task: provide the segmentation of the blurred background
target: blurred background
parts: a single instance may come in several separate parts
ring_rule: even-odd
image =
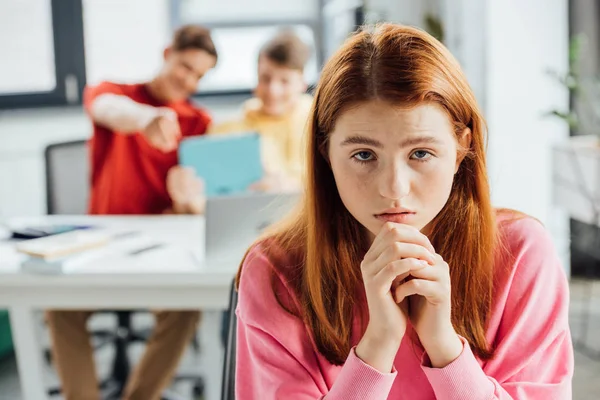
[[[596,399],[600,390],[600,296],[599,240],[600,148],[596,140],[600,134],[600,93],[597,79],[600,62],[600,3],[590,0],[220,0],[0,0],[0,218],[46,214],[44,150],[49,144],[90,138],[92,128],[81,107],[83,86],[107,80],[133,83],[151,79],[162,64],[162,52],[177,27],[191,22],[210,27],[219,55],[218,66],[203,79],[194,100],[209,110],[217,121],[232,117],[256,84],[256,58],[261,45],[281,27],[291,27],[314,51],[305,72],[308,84],[316,84],[322,64],[360,24],[387,21],[420,26],[441,40],[460,62],[486,116],[489,132],[488,159],[493,201],[496,206],[514,208],[538,218],[549,229],[572,286],[572,327],[577,349],[575,400]],[[0,399],[18,400],[20,392],[9,343],[0,362]]]

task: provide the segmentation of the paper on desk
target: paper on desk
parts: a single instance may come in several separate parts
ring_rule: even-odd
[[[188,248],[171,244],[162,244],[156,247],[148,243],[147,246],[152,248],[137,254],[130,254],[126,252],[115,252],[111,256],[96,260],[92,262],[81,265],[66,268],[65,273],[73,274],[116,273],[132,274],[155,273],[194,272],[198,271],[202,267],[197,258]],[[139,246],[141,250],[146,248]]]
[[[15,272],[19,270],[21,262],[25,259],[25,256],[17,252],[14,247],[14,244],[10,243],[0,243],[0,272]]]

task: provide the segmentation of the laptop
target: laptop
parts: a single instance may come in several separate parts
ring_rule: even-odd
[[[238,266],[246,251],[260,236],[267,227],[280,220],[293,210],[302,196],[298,193],[246,193],[241,195],[221,197],[209,197],[207,200],[205,217],[206,221],[205,231],[206,259],[209,264],[227,264],[234,268]]]

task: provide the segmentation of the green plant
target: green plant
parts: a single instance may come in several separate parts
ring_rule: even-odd
[[[572,131],[578,131],[581,127],[580,111],[576,109],[575,104],[579,101],[585,100],[586,97],[582,89],[583,85],[583,79],[580,74],[581,53],[585,46],[586,42],[586,38],[584,34],[579,34],[572,37],[569,43],[569,62],[568,71],[562,74],[553,70],[549,70],[548,74],[568,90],[571,100],[569,109],[565,110],[554,109],[549,111],[547,115],[558,117],[566,122]]]
[[[430,13],[427,13],[424,18],[424,27],[426,31],[441,42],[444,43],[444,29],[442,21],[436,16]]]

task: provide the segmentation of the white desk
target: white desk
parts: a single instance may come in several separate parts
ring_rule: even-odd
[[[9,225],[25,224],[34,225],[49,223],[68,223],[103,226],[111,228],[142,232],[144,237],[137,239],[158,241],[167,245],[136,255],[114,255],[76,268],[63,275],[38,275],[20,271],[18,255],[11,253],[11,243],[0,242],[0,306],[9,310],[19,374],[24,400],[38,400],[47,399],[45,385],[42,373],[42,353],[35,334],[36,330],[32,311],[38,309],[121,309],[144,308],[177,309],[224,309],[228,307],[229,288],[238,266],[235,261],[225,265],[208,265],[204,260],[204,221],[203,217],[181,216],[132,217],[53,216],[40,217],[7,221]],[[209,399],[217,399],[221,382],[207,381],[207,395]],[[214,335],[218,335],[219,326],[214,326]]]

